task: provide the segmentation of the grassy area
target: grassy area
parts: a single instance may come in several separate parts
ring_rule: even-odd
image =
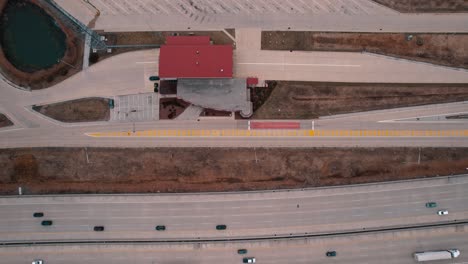
[[[317,32],[295,31],[262,31],[262,49],[271,50],[296,50],[319,51],[343,51],[360,52],[364,51],[431,63],[455,67],[468,68],[468,34],[450,34],[440,33],[434,34],[412,33],[362,33],[340,32]]]
[[[49,117],[62,122],[82,122],[105,121],[109,120],[110,116],[110,111],[108,103],[109,100],[104,98],[85,98],[81,99],[57,103],[48,105],[34,106],[33,107],[34,110]]]
[[[228,191],[296,188],[351,184],[416,178],[466,173],[466,164],[468,164],[468,148],[259,148],[111,148],[34,148],[30,149],[0,149],[0,194],[14,194],[21,185],[25,194],[66,193],[192,192],[209,191]]]
[[[437,103],[450,102],[468,100],[468,85],[464,84],[387,84],[365,83],[329,83],[307,82],[279,81],[267,99],[261,98],[266,101],[254,112],[253,119],[309,119],[327,115],[382,109]],[[254,105],[260,104],[254,101]]]
[[[6,116],[0,113],[0,128],[10,126],[14,125],[13,124]]]
[[[402,0],[373,0],[373,1],[388,7],[396,10],[400,12],[408,13],[417,12],[431,12],[429,13],[438,12],[468,12],[468,2],[465,0]]]

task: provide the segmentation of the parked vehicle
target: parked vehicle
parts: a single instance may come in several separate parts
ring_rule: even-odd
[[[336,257],[337,256],[337,252],[335,251],[327,251],[326,254],[327,257]]]
[[[238,254],[247,254],[248,250],[246,249],[238,249],[237,253],[238,251]]]
[[[439,215],[448,215],[448,210],[440,210],[436,213]]]
[[[33,261],[32,264],[44,264],[44,261],[40,259],[37,259]]]
[[[154,83],[154,91],[156,94],[159,90],[158,91],[159,84],[158,83]]]
[[[414,253],[414,259],[419,262],[427,261],[451,259],[459,257],[460,253],[461,252],[457,249],[450,249],[446,250],[434,251],[418,252]]]
[[[159,225],[155,227],[155,230],[160,231],[165,231],[166,229],[167,228],[163,225]]]
[[[149,79],[151,81],[156,81],[160,80],[159,76],[150,76]]]
[[[113,109],[114,107],[114,100],[113,99],[109,99],[108,104],[110,109]]]
[[[243,259],[243,263],[255,263],[256,261],[257,260],[253,257],[246,257],[244,258]]]
[[[435,202],[427,202],[425,206],[428,208],[433,208],[437,207],[437,203]]]
[[[43,220],[41,223],[42,226],[51,226],[53,223],[53,221],[51,220]]]
[[[217,225],[216,228],[216,230],[224,230],[228,227],[225,225]]]
[[[99,232],[104,231],[104,226],[94,226],[94,231]]]
[[[35,212],[33,215],[33,217],[39,218],[44,216],[44,213],[42,212]]]

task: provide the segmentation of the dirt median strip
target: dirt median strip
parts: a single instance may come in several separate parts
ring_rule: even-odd
[[[468,12],[468,2],[465,0],[402,0],[372,0],[375,2],[388,7],[396,10],[400,12],[409,13],[422,13],[426,12],[430,13],[445,12]]]
[[[114,148],[34,148],[30,149],[0,149],[0,194],[16,194],[18,187],[22,186],[24,194],[97,193],[136,193],[264,190],[354,184],[467,173],[468,148],[276,148],[263,148],[259,149],[243,148],[217,149],[203,148],[160,148],[156,149]]]
[[[13,124],[13,122],[12,122],[4,115],[0,113],[0,128],[5,127],[12,126]]]
[[[83,122],[106,121],[110,119],[109,99],[103,98],[84,98],[80,99],[62,102],[46,105],[37,106],[33,106],[33,110],[38,112],[53,119],[63,122]]]
[[[454,67],[468,68],[468,34],[432,33],[370,33],[348,32],[320,32],[298,31],[263,31],[261,38],[261,47],[265,50],[285,50],[328,51],[367,52],[402,58]]]
[[[468,84],[399,84],[365,83],[330,83],[286,81],[270,81],[267,88],[258,87],[252,90],[252,99],[254,107],[253,119],[309,119],[329,115],[401,107],[414,106],[427,104],[444,103],[468,100]]]

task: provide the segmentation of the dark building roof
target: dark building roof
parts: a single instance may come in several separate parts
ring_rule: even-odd
[[[202,42],[202,38],[193,36],[182,36],[180,37],[168,37],[166,40],[167,44],[160,47],[159,69],[159,76],[162,78],[232,78],[233,72],[233,50],[231,45],[209,45],[209,36],[207,45],[202,43],[206,43],[206,38]]]

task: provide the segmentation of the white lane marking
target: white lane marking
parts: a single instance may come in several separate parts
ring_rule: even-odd
[[[427,115],[408,117],[396,119],[382,120],[377,122],[419,122],[417,123],[424,122],[443,122],[447,121],[454,122],[467,122],[465,121],[461,121],[448,119],[444,119],[440,121],[436,120],[419,121],[415,120],[410,120],[413,119],[419,118],[438,117],[443,117],[455,115],[467,114],[466,110],[465,112],[458,112],[446,113],[431,115]]]
[[[253,63],[247,62],[249,63],[238,63],[236,64],[249,65],[270,65],[289,66],[305,66],[324,67],[361,67],[361,65],[347,64],[305,64],[285,63],[261,63],[251,62]]]

